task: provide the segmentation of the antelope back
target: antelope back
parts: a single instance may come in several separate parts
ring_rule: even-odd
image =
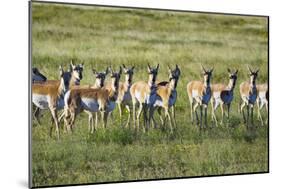
[[[36,81],[40,82],[44,82],[48,79],[36,68],[32,68],[32,82],[36,82]]]

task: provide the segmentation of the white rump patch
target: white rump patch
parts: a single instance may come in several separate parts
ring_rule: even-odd
[[[266,98],[266,92],[259,92],[259,97],[260,99],[265,98]]]
[[[214,98],[216,99],[220,98],[220,92],[214,92],[213,95]]]
[[[140,102],[141,100],[141,93],[137,91],[135,94],[136,99]]]
[[[198,94],[198,90],[192,90],[192,97],[194,98],[198,97],[199,93]]]
[[[263,104],[267,104],[268,103],[266,97],[266,92],[260,92],[259,94],[260,108],[260,109],[265,105]]]

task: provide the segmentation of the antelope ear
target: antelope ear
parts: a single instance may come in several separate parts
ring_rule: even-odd
[[[97,74],[97,73],[96,69],[92,69],[93,74]]]
[[[62,77],[64,73],[64,71],[61,65],[60,64],[59,69],[60,77]]]
[[[231,71],[228,67],[227,70],[230,75],[231,73]]]
[[[212,73],[214,69],[213,67],[208,71]]]
[[[202,64],[200,64],[201,69],[205,74],[206,72],[206,71]]]
[[[157,64],[157,71],[159,68],[159,64]]]
[[[238,74],[238,69],[236,69],[235,74]]]
[[[259,70],[258,68],[256,71],[256,75],[259,71]]]
[[[122,64],[123,70],[125,72],[128,70],[124,64]]]
[[[35,67],[33,69],[32,67],[32,71],[34,74],[38,74],[39,70]]]
[[[123,74],[122,73],[122,69],[120,65],[119,70],[119,75]]]
[[[113,72],[111,65],[108,69],[111,74],[113,73]]]
[[[135,66],[134,66],[130,69],[134,70]]]
[[[179,76],[181,73],[180,69],[177,65],[176,69],[177,67],[177,75]]]
[[[148,63],[147,68],[148,72],[152,71],[151,70],[151,67]]]
[[[172,71],[169,65],[168,64],[168,70],[170,74]]]
[[[71,64],[69,66],[69,71],[72,72],[73,70],[73,68]]]
[[[72,58],[70,63],[73,70],[75,67],[75,65],[73,63]]]
[[[248,70],[251,74],[252,72],[252,71],[249,66],[248,64],[247,66]]]
[[[108,74],[110,70],[109,71],[109,67],[107,67],[105,72],[106,76]]]

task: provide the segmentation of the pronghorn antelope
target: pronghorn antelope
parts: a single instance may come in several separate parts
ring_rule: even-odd
[[[63,97],[65,93],[69,88],[70,75],[63,71],[62,67],[60,65],[59,71],[60,69],[60,75],[61,79],[59,84],[50,84],[34,83],[32,86],[32,101],[35,105],[41,109],[45,109],[49,108],[50,111],[52,115],[52,117],[55,123],[55,128],[58,139],[59,137],[59,124],[57,114],[57,110],[62,109],[64,105]],[[52,132],[52,125],[50,128],[50,136]]]
[[[84,110],[88,112],[101,112],[101,118],[103,121],[103,128],[105,128],[107,124],[108,113],[112,111],[115,107],[115,102],[117,98],[120,76],[122,71],[120,67],[119,72],[114,72],[110,68],[111,76],[111,89],[106,89],[105,87],[99,88],[95,88],[75,87],[74,89],[70,89],[66,94],[64,99],[65,105],[65,123],[69,131],[73,130],[74,123],[77,115]],[[89,119],[89,126],[93,131],[97,125],[93,128],[93,124],[92,120],[93,120],[92,114],[89,114],[90,118]]]
[[[93,73],[95,76],[95,83],[92,87],[91,85],[91,88],[100,88],[104,87],[104,84],[106,76],[109,72],[109,71],[108,67],[104,72],[98,72],[94,69],[92,69]]]
[[[94,85],[90,86],[92,88],[96,88],[96,89],[104,87],[105,83],[106,76],[109,72],[108,66],[104,72],[98,72],[94,69],[92,69],[93,73],[95,76],[95,81]],[[90,133],[93,133],[94,131],[93,127],[90,127],[93,125],[91,124],[93,121],[93,116],[91,111],[85,110],[84,110],[89,116],[88,115],[89,119],[88,117],[89,124],[89,128],[88,129]],[[95,126],[97,126],[98,118],[98,112],[95,112]],[[96,127],[95,128],[96,130]]]
[[[79,85],[71,86],[70,89],[75,88],[73,87],[86,88],[100,88],[104,87],[104,83],[106,76],[109,72],[108,68],[103,72],[104,71],[99,72],[94,69],[92,69],[92,71],[95,76],[95,81],[94,85],[82,85],[84,86]],[[92,121],[92,113],[86,110],[84,110],[89,116],[89,122]],[[61,120],[64,116],[64,110],[63,112],[60,116],[59,119],[59,123]],[[98,116],[96,111],[96,123],[97,121],[97,116]],[[89,132],[90,130],[92,128],[89,128]],[[65,126],[64,128],[66,128]]]
[[[262,125],[264,124],[263,121],[263,119],[261,115],[260,111],[263,107],[264,105],[266,109],[267,114],[268,112],[268,107],[269,95],[268,84],[266,83],[262,84],[260,84],[256,85],[258,96],[256,101],[258,113],[258,117],[260,120]]]
[[[32,83],[40,82],[44,82],[48,79],[36,68],[32,68]],[[35,107],[35,110],[33,114],[34,119],[36,120],[39,125],[40,125],[39,117],[40,109],[37,107]]]
[[[44,82],[48,79],[36,68],[32,68],[32,83],[37,82]]]
[[[134,71],[134,66],[130,68],[127,68],[123,63],[123,70],[125,77],[125,81],[124,83],[120,82],[119,84],[119,88],[117,100],[116,102],[118,106],[120,118],[120,123],[122,120],[122,106],[125,106],[128,111],[128,116],[127,121],[125,126],[127,127],[129,125],[130,121],[130,108],[129,106],[131,102],[132,97],[131,99],[130,88],[131,88]]]
[[[253,125],[253,107],[256,102],[257,97],[258,93],[257,94],[256,80],[258,75],[259,69],[258,69],[255,71],[253,71],[248,67],[250,78],[250,82],[244,82],[240,84],[240,95],[242,100],[242,104],[240,108],[240,112],[242,112],[244,121],[247,125],[248,128],[249,124],[249,119],[251,116],[251,122]],[[245,106],[247,106],[247,119],[245,118],[244,109]],[[249,110],[250,109],[252,110]],[[252,115],[249,115],[250,114]]]
[[[64,72],[64,78],[66,78],[66,83],[69,88],[71,88],[77,85],[79,85],[81,80],[82,80],[83,76],[82,74],[84,65],[83,64],[74,65],[71,59],[70,68],[68,72]],[[43,84],[50,85],[54,85],[56,86],[60,84],[60,80],[46,80]],[[41,108],[37,107],[34,112],[34,117],[35,119],[38,123],[40,125],[39,117],[40,113],[40,109]],[[61,115],[59,119],[60,120],[63,115]]]
[[[158,108],[158,113],[160,114],[160,118],[163,126],[164,122],[165,124],[166,116],[167,118],[168,116],[171,132],[173,128],[172,123],[175,127],[176,126],[174,106],[177,98],[177,93],[176,89],[178,81],[180,74],[180,70],[177,64],[176,67],[173,71],[169,66],[169,82],[167,81],[163,81],[157,84],[157,97],[155,102],[153,106],[157,108]],[[161,117],[161,109],[159,108],[163,108],[165,112],[165,119],[164,121]],[[173,116],[172,115],[172,120],[169,111],[170,106],[171,107]],[[154,123],[155,126],[156,124],[154,119],[152,116],[152,119]]]
[[[222,115],[221,124],[223,124],[224,116],[224,105],[228,106],[227,107],[227,118],[229,122],[229,115],[231,103],[233,99],[234,95],[234,90],[237,78],[238,69],[237,71],[232,72],[229,68],[227,69],[229,77],[229,81],[228,85],[220,84],[222,83],[216,84],[212,84],[211,86],[212,96],[211,100],[212,116],[212,120],[214,120],[216,125],[217,125],[217,121],[216,117],[215,112],[218,106],[220,106]]]
[[[210,85],[213,68],[209,70],[207,70],[201,65],[202,72],[204,81],[192,81],[187,84],[187,91],[190,103],[192,124],[194,121],[193,114],[194,112],[196,116],[197,124],[199,121],[197,111],[196,112],[198,105],[200,108],[200,127],[202,127],[203,115],[203,107],[204,109],[205,128],[206,126],[207,128],[207,110],[208,104],[211,98],[211,87]]]
[[[156,68],[151,68],[149,64],[148,63],[148,68],[147,66],[149,77],[148,82],[143,81],[139,81],[133,84],[130,89],[131,99],[132,97],[133,113],[133,119],[135,129],[136,127],[136,118],[137,120],[137,129],[139,129],[140,125],[140,116],[143,110],[144,124],[144,128],[143,126],[144,132],[150,125],[150,120],[147,119],[147,112],[149,109],[149,117],[153,118],[152,117],[153,111],[153,105],[155,102],[157,95],[157,87],[155,84],[156,78],[158,73],[159,65],[159,63]],[[137,101],[139,104],[139,108],[137,116],[136,115],[136,105]],[[147,124],[148,121],[148,126]]]
[[[104,72],[99,72],[94,69],[92,69],[93,73],[95,76],[95,81],[94,85],[90,86],[87,87],[98,89],[104,87],[105,83],[106,76],[109,72],[109,69],[108,66]],[[92,126],[93,118],[92,112],[87,110],[83,110],[88,114],[89,119],[88,117],[89,126],[88,129],[90,133],[92,133],[94,132],[94,128],[93,127],[90,126]],[[98,117],[98,112],[95,112],[95,127],[96,125],[97,127]],[[95,128],[96,129],[96,127]]]

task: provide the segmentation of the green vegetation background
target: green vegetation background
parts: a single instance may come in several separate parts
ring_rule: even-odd
[[[178,86],[178,99],[176,105],[178,128],[172,135],[165,129],[152,129],[147,133],[136,133],[131,129],[119,127],[119,114],[114,110],[114,119],[110,121],[109,126],[104,132],[101,128],[94,134],[88,134],[87,116],[83,113],[78,116],[75,131],[72,135],[63,134],[60,141],[48,136],[50,124],[50,113],[46,111],[41,119],[42,125],[38,125],[34,121],[32,129],[32,180],[33,186],[37,186],[135,180],[140,179],[155,179],[173,177],[180,177],[258,172],[268,172],[268,133],[267,126],[261,127],[255,115],[255,128],[247,131],[238,112],[239,92],[239,84],[249,78],[246,69],[247,64],[255,68],[260,68],[260,72],[257,82],[262,83],[268,81],[268,38],[267,17],[254,17],[160,11],[66,5],[41,4],[32,2],[32,62],[34,67],[38,67],[49,79],[58,79],[58,65],[63,64],[66,70],[71,59],[76,63],[85,62],[84,77],[81,84],[90,84],[94,82],[94,77],[91,71],[92,67],[103,71],[107,66],[111,65],[115,68],[122,64],[136,66],[134,81],[147,79],[146,66],[148,62],[152,65],[160,64],[158,80],[167,80],[167,66],[179,65],[182,71]],[[201,80],[200,69],[200,62],[207,67],[214,66],[212,83],[228,83],[226,68],[239,69],[237,85],[235,91],[235,98],[232,106],[230,124],[208,129],[201,131],[191,124],[189,105],[186,90],[186,84],[192,80]],[[209,116],[209,126],[213,125]],[[218,110],[217,115],[220,120],[220,114]]]

